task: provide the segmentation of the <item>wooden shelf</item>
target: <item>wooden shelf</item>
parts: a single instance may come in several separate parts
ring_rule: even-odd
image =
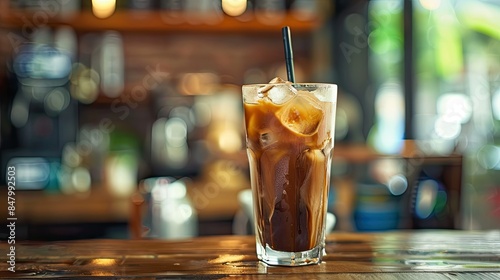
[[[118,10],[110,17],[103,19],[96,18],[90,11],[84,11],[63,17],[46,15],[43,17],[44,21],[44,25],[53,26],[69,25],[77,31],[96,31],[105,30],[128,31],[143,31],[162,32],[166,31],[175,32],[236,32],[240,33],[257,32],[280,32],[282,26],[288,25],[295,32],[309,32],[319,27],[320,20],[301,20],[291,14],[285,14],[283,18],[275,21],[269,21],[259,20],[255,15],[244,19],[237,17],[233,17],[222,15],[216,19],[205,20],[195,15],[190,15],[185,13],[173,15],[169,15],[170,18],[175,18],[177,22],[169,21],[168,17],[164,12],[154,11],[140,11]],[[7,10],[0,14],[0,22],[3,27],[12,28],[21,28],[25,27],[32,28],[35,22],[40,21],[40,15],[20,10]]]
[[[131,201],[127,198],[121,198],[113,197],[107,192],[96,187],[95,190],[87,194],[75,195],[68,195],[57,193],[52,194],[40,191],[24,191],[18,190],[15,195],[16,203],[16,209],[15,213],[19,223],[39,224],[62,223],[83,223],[88,222],[92,223],[107,222],[127,222],[129,218],[129,214],[131,207]],[[0,215],[4,220],[7,216],[7,207],[3,207],[6,209],[0,209]],[[6,187],[2,186],[2,193],[5,193]]]
[[[104,223],[129,222],[133,205],[131,197],[117,197],[110,194],[104,186],[93,186],[90,192],[83,194],[50,193],[42,191],[29,191],[17,190],[15,195],[16,203],[15,215],[19,223],[32,224],[53,224],[90,223]],[[244,185],[240,188],[225,188],[218,191],[215,197],[207,197],[213,189],[206,190],[205,188],[214,187],[208,181],[195,181],[188,186],[188,193],[192,198],[193,206],[197,209],[199,221],[207,221],[221,219],[231,219],[239,209],[237,194],[241,189],[251,187]],[[8,216],[7,207],[2,207],[0,211],[0,219],[5,221]],[[0,186],[0,193],[2,197],[6,197],[6,186]]]
[[[400,154],[383,154],[378,152],[374,149],[364,144],[339,144],[334,147],[333,159],[336,160],[344,161],[355,164],[361,164],[368,163],[375,160],[382,159],[406,159],[422,165],[434,164],[457,165],[461,165],[463,156],[459,154],[441,155],[427,155],[418,149],[413,141],[407,140],[410,141],[410,145],[404,149]]]

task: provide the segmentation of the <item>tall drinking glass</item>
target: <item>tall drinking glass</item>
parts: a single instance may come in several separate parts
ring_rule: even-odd
[[[260,260],[271,265],[296,266],[320,263],[324,253],[325,239],[325,228],[330,180],[331,157],[334,145],[334,134],[337,93],[337,86],[333,84],[305,83],[287,83],[243,85],[242,90],[245,115],[246,135],[253,199],[257,255]]]

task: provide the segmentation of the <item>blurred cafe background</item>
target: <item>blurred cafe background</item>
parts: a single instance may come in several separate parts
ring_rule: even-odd
[[[8,168],[15,168],[15,199],[16,235],[17,239],[48,240],[91,238],[167,238],[227,234],[252,234],[251,219],[245,209],[244,191],[250,188],[245,142],[240,87],[246,83],[266,83],[275,76],[286,77],[281,28],[287,25],[291,28],[297,81],[337,83],[339,88],[329,210],[337,216],[334,231],[374,231],[436,228],[474,230],[500,228],[500,22],[500,2],[491,0],[66,0],[8,0],[0,2],[0,190],[2,194],[1,223],[5,224],[8,216],[7,191]],[[7,238],[7,227],[1,227],[0,238]]]

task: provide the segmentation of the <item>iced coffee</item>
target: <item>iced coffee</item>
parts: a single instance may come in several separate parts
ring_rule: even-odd
[[[248,153],[254,205],[255,227],[258,258],[269,264],[282,265],[302,265],[320,262],[324,247],[326,211],[330,177],[331,156],[334,144],[334,129],[337,88],[334,84],[293,84],[277,78],[269,84],[243,85],[243,96]]]

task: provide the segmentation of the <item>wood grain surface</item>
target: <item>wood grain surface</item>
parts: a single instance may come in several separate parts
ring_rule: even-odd
[[[16,264],[14,273],[9,271],[8,257],[9,245],[4,242],[0,245],[0,279],[29,278],[66,279],[259,279],[458,279],[500,279],[500,231],[483,231],[477,232],[433,230],[425,231],[406,231],[375,233],[333,233],[327,237],[327,255],[322,264],[300,267],[288,267],[268,266],[258,261],[255,254],[255,241],[253,236],[215,236],[181,240],[84,240],[52,242],[48,243],[26,242],[15,244]]]

